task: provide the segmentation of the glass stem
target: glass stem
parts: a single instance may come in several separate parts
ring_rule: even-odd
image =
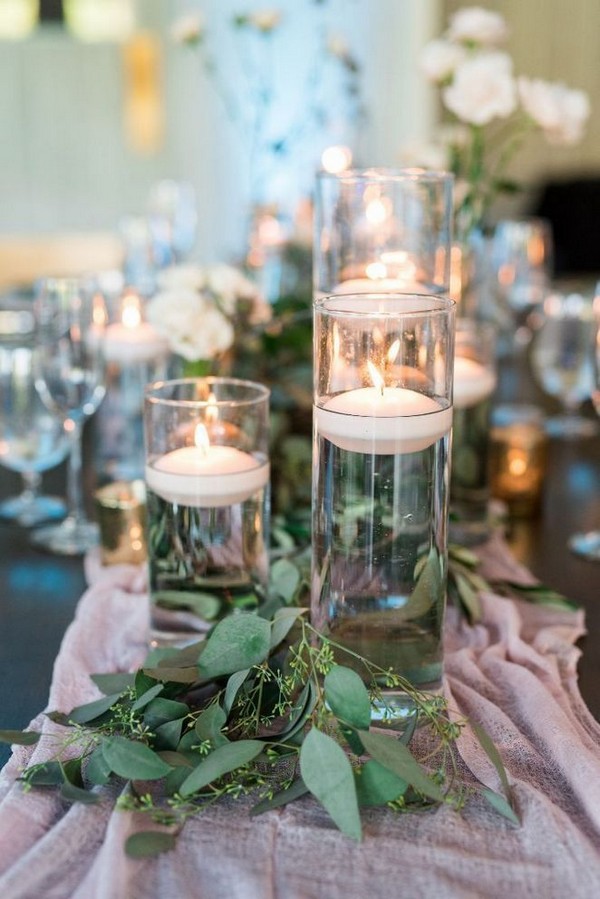
[[[70,452],[68,457],[67,474],[67,492],[68,516],[72,521],[79,522],[85,520],[85,513],[83,505],[82,478],[82,423],[68,418],[65,423],[65,428],[70,444]]]
[[[28,503],[33,502],[38,496],[41,483],[41,474],[36,471],[24,471],[22,474],[24,488],[21,495],[22,499]]]

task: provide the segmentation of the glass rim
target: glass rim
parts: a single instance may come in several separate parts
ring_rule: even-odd
[[[145,401],[153,404],[171,407],[188,408],[197,408],[201,409],[206,407],[233,408],[256,405],[269,399],[271,392],[269,388],[262,384],[246,379],[209,375],[211,376],[179,378],[156,381],[146,385],[144,392]],[[202,382],[210,384],[223,384],[236,387],[243,387],[254,391],[254,396],[248,397],[221,399],[216,398],[203,400],[197,399],[175,399],[158,395],[158,391],[166,387],[173,387],[177,385],[192,384]]]
[[[367,318],[395,319],[419,316],[431,317],[438,315],[446,315],[457,307],[456,301],[445,295],[432,294],[381,292],[374,291],[367,293],[331,294],[320,297],[313,301],[313,309],[315,313],[325,314],[332,317],[350,318],[354,319]],[[379,303],[391,302],[400,303],[407,308],[379,309],[368,310],[353,308],[353,305],[362,300],[372,300]],[[416,300],[421,304],[430,304],[430,308],[422,308],[412,305],[411,300]],[[340,304],[340,308],[334,308],[335,303]]]
[[[451,185],[454,181],[454,175],[449,171],[438,169],[426,169],[419,167],[371,167],[367,168],[351,168],[338,173],[332,173],[322,170],[317,173],[317,179],[324,181],[330,180],[349,183],[366,181],[375,183],[384,181],[393,182],[409,182],[426,183],[433,182]]]

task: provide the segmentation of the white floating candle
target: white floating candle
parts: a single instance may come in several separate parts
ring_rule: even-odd
[[[454,406],[459,409],[473,406],[485,399],[492,394],[496,386],[496,377],[493,371],[471,358],[456,356],[454,367]]]
[[[376,387],[367,387],[341,393],[327,400],[322,407],[316,407],[315,411],[318,433],[342,449],[361,453],[387,455],[416,452],[427,448],[449,432],[452,421],[452,407],[444,408],[434,399],[416,391],[398,387],[386,387],[383,391]]]
[[[183,447],[167,453],[146,466],[146,481],[148,488],[167,501],[183,505],[210,508],[227,506],[243,502],[265,487],[269,479],[269,463],[258,460],[250,454],[231,446],[210,445],[206,428],[200,423],[196,429],[196,445]]]
[[[168,352],[168,342],[154,327],[147,322],[142,321],[139,297],[134,293],[127,293],[123,300],[121,315],[121,321],[110,324],[105,328],[103,338],[103,350],[106,361],[118,363],[124,365],[145,362],[166,356]]]

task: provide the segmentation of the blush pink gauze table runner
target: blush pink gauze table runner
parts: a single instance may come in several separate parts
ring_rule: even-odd
[[[247,817],[251,802],[222,803],[187,823],[174,851],[154,859],[129,861],[122,850],[127,835],[149,824],[134,814],[113,811],[114,789],[96,806],[68,805],[50,791],[24,795],[15,780],[22,764],[45,759],[46,740],[33,749],[18,747],[0,777],[0,899],[193,899],[351,899],[509,897],[589,899],[600,895],[600,729],[581,700],[576,683],[577,639],[584,631],[582,612],[561,612],[485,594],[482,622],[471,629],[448,612],[444,687],[454,709],[481,723],[492,737],[507,767],[522,825],[515,828],[480,800],[471,800],[460,815],[447,808],[402,816],[380,808],[364,813],[364,842],[357,844],[341,835],[318,803],[309,797],[254,819]],[[134,669],[145,657],[148,623],[145,574],[137,568],[122,566],[104,570],[92,559],[86,560],[91,588],[83,596],[56,660],[48,708],[66,711],[99,695],[88,674]],[[485,574],[528,581],[529,575],[515,563],[499,537],[481,551]],[[498,775],[480,749],[465,735],[459,744],[463,761],[480,780],[498,791]],[[48,733],[61,729],[40,715],[31,725]]]

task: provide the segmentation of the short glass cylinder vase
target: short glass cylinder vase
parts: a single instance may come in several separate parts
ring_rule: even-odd
[[[216,620],[233,609],[256,606],[267,586],[269,531],[269,460],[268,456],[269,390],[254,382],[225,378],[176,379],[151,385],[146,390],[144,421],[145,426],[147,507],[151,613],[151,637],[154,645],[183,645],[192,642]]]
[[[372,718],[393,726],[413,711],[402,678],[421,689],[435,690],[441,687],[443,660],[442,632],[446,597],[449,439],[452,421],[454,302],[448,299],[416,295],[369,294],[320,298],[314,304],[315,361],[314,400],[313,550],[311,613],[314,626],[331,637],[337,661],[356,669],[366,682],[381,690]],[[366,658],[376,669],[368,669],[356,656]]]
[[[452,194],[453,177],[450,173],[409,169],[371,168],[364,170],[349,170],[339,174],[319,173],[316,187],[314,257],[313,267],[315,296],[377,292],[435,294],[448,293],[450,285],[451,256]]]
[[[490,534],[488,506],[490,496],[489,477],[489,441],[491,404],[497,382],[495,349],[496,343],[496,328],[490,323],[459,318],[456,324],[453,399],[453,425],[450,504],[451,518],[450,541],[472,546],[485,540]]]

